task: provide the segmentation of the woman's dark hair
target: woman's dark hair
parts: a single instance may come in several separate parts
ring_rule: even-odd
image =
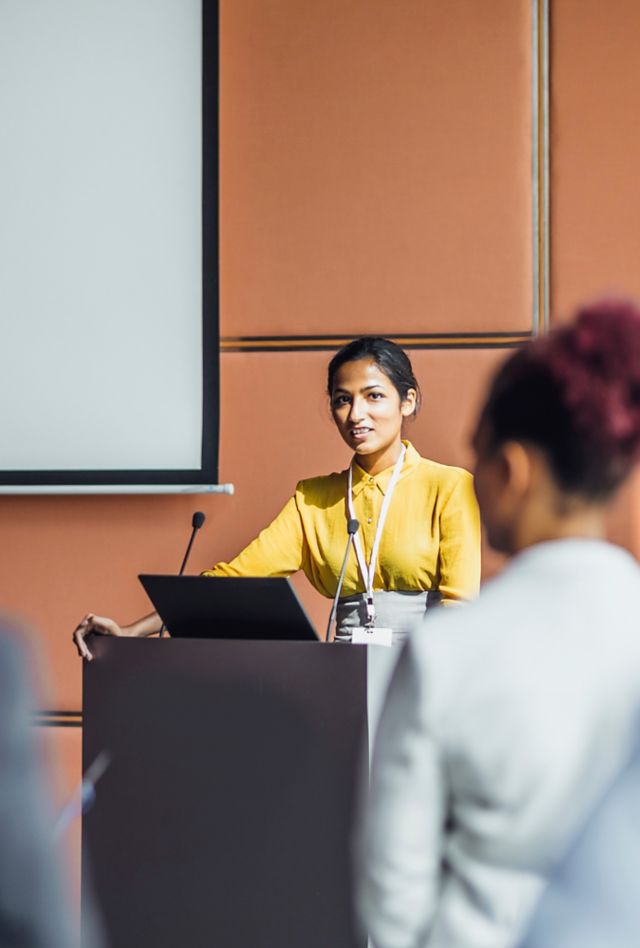
[[[593,499],[604,499],[613,493],[640,457],[640,309],[630,302],[609,300],[581,309],[573,322],[522,348],[505,362],[494,378],[479,422],[493,450],[509,439],[532,443],[544,451],[556,480],[562,489]]]
[[[328,367],[328,379],[327,390],[331,397],[335,375],[339,368],[346,363],[368,358],[374,361],[379,368],[392,382],[402,401],[406,400],[409,390],[414,389],[416,393],[416,408],[413,414],[417,414],[421,399],[421,393],[408,356],[402,348],[388,339],[377,336],[362,336],[343,346],[332,358]]]

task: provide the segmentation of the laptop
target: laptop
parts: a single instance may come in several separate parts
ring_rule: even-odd
[[[288,578],[265,578],[158,575],[143,574],[138,577],[172,637],[259,640],[319,641],[313,626]]]

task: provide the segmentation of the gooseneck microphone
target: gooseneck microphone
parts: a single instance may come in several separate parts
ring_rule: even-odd
[[[192,521],[192,532],[179,573],[178,575],[182,575],[186,566],[197,531],[202,527],[205,521],[205,513],[198,511],[193,514]]]
[[[336,615],[338,602],[344,579],[349,551],[354,537],[360,527],[358,519],[353,518],[348,520],[347,525],[348,537],[341,569],[339,576],[336,593],[334,599],[327,626],[325,641],[329,642],[331,627]]]
[[[195,537],[197,532],[203,525],[205,521],[205,513],[198,511],[193,514],[192,521],[192,531],[181,567],[180,568],[178,575],[182,576],[188,560]],[[165,624],[163,623],[159,634],[162,638],[165,630]]]

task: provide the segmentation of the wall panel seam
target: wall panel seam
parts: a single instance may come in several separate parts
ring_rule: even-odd
[[[532,51],[533,59],[532,82],[532,202],[533,224],[533,331],[536,335],[546,332],[549,327],[549,156],[549,0],[533,0],[532,19]]]
[[[520,345],[532,338],[533,332],[489,332],[478,333],[400,334],[396,332],[376,333],[392,340],[406,349],[459,349],[512,348]],[[330,351],[338,348],[354,338],[356,334],[344,335],[314,335],[293,336],[254,336],[222,337],[220,343],[221,353],[242,351],[259,352],[288,351]]]

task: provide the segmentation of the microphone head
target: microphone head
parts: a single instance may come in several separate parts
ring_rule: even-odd
[[[348,533],[351,537],[356,534],[358,530],[360,525],[358,520],[354,518],[348,519],[347,528]]]
[[[195,529],[200,529],[204,523],[206,518],[204,513],[200,511],[193,513],[192,522],[192,527]]]

